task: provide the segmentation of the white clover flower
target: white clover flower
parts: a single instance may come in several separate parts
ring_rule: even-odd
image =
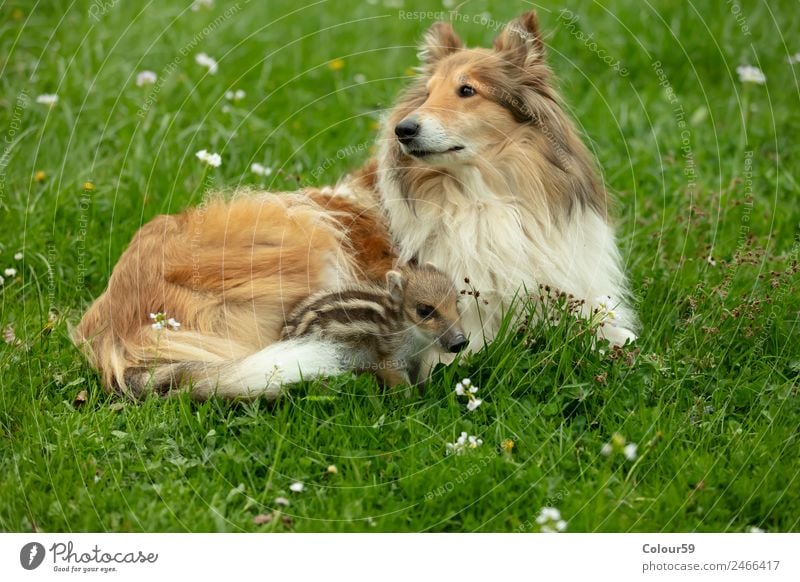
[[[281,496],[275,499],[275,504],[277,505],[286,507],[290,505],[290,501],[286,498]]]
[[[206,8],[208,9],[212,8],[214,4],[214,0],[194,0],[191,6],[191,10],[197,12],[202,8]]]
[[[764,84],[766,81],[766,77],[759,67],[748,65],[743,66],[736,67],[736,72],[738,73],[740,82],[747,83]]]
[[[637,457],[637,452],[638,448],[635,443],[630,443],[625,446],[623,450],[623,454],[628,461],[634,461]]]
[[[800,52],[799,52],[792,55],[787,56],[787,60],[790,65],[794,65],[795,64],[800,63]]]
[[[482,400],[477,398],[472,398],[467,404],[467,408],[469,411],[473,411],[477,409],[482,403]]]
[[[23,253],[21,252],[17,252],[16,254],[15,252],[14,259],[17,261],[21,261],[23,258]]]
[[[221,164],[221,156],[216,153],[210,153],[204,149],[199,151],[195,155],[199,160],[213,167],[219,167]]]
[[[136,77],[136,85],[139,87],[156,83],[157,79],[157,75],[154,71],[145,70],[138,73]]]
[[[14,268],[6,268],[4,271],[4,275],[7,277],[12,278],[16,276],[18,271]]]
[[[263,165],[259,163],[253,163],[250,167],[251,172],[257,175],[266,177],[271,175],[272,169]]]
[[[218,70],[218,64],[216,60],[205,53],[198,53],[195,57],[195,62],[200,65],[205,67],[208,69],[208,73],[212,75],[216,74]]]
[[[560,511],[556,508],[552,507],[542,507],[535,521],[540,527],[540,531],[544,533],[553,533],[566,531],[567,526],[567,522],[562,519]]]
[[[613,451],[613,446],[609,443],[604,443],[600,451],[601,455],[605,456],[607,457],[611,455]]]
[[[294,482],[290,484],[289,488],[292,492],[299,493],[303,491],[304,489],[304,484],[300,482]]]
[[[240,89],[235,91],[230,90],[225,93],[225,99],[236,102],[242,100],[246,95],[245,91]]]
[[[37,103],[47,105],[53,107],[58,101],[58,95],[54,94],[42,94],[37,97],[36,101]]]

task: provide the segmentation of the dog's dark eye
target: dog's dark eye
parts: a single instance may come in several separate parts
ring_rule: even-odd
[[[460,97],[465,98],[470,97],[475,95],[476,93],[475,89],[471,86],[467,84],[463,84],[458,88],[457,93]]]
[[[435,314],[435,308],[432,306],[424,304],[418,304],[416,307],[416,312],[418,316],[422,319],[426,319],[430,317]]]

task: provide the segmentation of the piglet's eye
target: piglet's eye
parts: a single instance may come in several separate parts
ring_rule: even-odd
[[[475,95],[476,93],[475,89],[471,85],[465,84],[459,87],[457,91],[458,96],[464,98],[470,97]]]
[[[424,304],[418,304],[416,307],[416,312],[418,316],[422,319],[426,319],[432,316],[435,312],[435,308],[432,306]]]

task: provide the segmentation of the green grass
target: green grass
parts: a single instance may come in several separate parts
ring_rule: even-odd
[[[188,2],[118,2],[93,21],[103,3],[79,2],[4,3],[0,9],[0,154],[0,268],[17,267],[0,291],[2,329],[13,329],[17,340],[0,348],[0,531],[539,531],[534,522],[541,506],[557,506],[573,531],[744,531],[753,525],[771,531],[798,531],[800,522],[800,367],[798,247],[800,228],[798,71],[786,59],[799,50],[800,15],[794,2],[741,2],[744,31],[726,2],[575,5],[578,21],[570,28],[553,1],[539,7],[551,59],[568,106],[587,137],[609,189],[616,193],[620,242],[644,328],[635,351],[598,352],[573,328],[537,326],[522,334],[511,330],[487,349],[450,368],[440,369],[424,395],[409,400],[381,393],[371,378],[342,377],[297,388],[276,405],[150,399],[136,405],[107,395],[68,339],[68,327],[104,288],[113,265],[137,228],[151,217],[199,203],[206,189],[255,183],[248,165],[255,160],[277,169],[262,185],[276,190],[331,183],[367,158],[377,122],[412,73],[416,41],[431,22],[400,18],[397,8],[362,3],[242,2],[227,18],[221,0],[212,11],[184,11]],[[470,20],[487,9],[497,22],[523,11],[520,3],[467,2],[458,29],[471,45],[489,45],[496,31]],[[484,404],[472,414],[453,396],[453,385],[466,375],[479,385]],[[603,457],[599,450],[616,432],[639,445],[638,461]],[[460,457],[445,456],[445,446],[463,431],[482,437],[484,445]],[[136,115],[154,88],[135,86],[135,74],[144,68],[156,71],[163,82],[145,115]],[[749,62],[765,70],[766,86],[740,84],[734,68]],[[222,153],[223,166],[205,174],[193,152],[203,148]],[[252,518],[273,511],[277,495],[291,498],[282,518],[257,526]],[[580,38],[593,33],[597,45],[629,72],[622,77]],[[201,50],[220,60],[219,74],[210,77],[192,58]],[[248,96],[225,113],[225,90],[244,89]],[[61,99],[53,109],[34,102],[40,93],[57,93]],[[676,94],[672,104],[660,84],[661,71]],[[306,484],[302,494],[287,489],[295,479]],[[516,443],[510,454],[500,450],[505,438]],[[89,399],[81,406],[74,399],[85,389]]]

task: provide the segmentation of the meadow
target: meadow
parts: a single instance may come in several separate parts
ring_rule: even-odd
[[[0,330],[0,531],[296,531],[300,532],[411,531],[727,532],[800,530],[800,276],[799,97],[800,13],[793,1],[536,3],[550,59],[566,104],[596,157],[605,185],[615,198],[614,220],[643,326],[635,346],[598,350],[579,324],[511,326],[485,350],[436,371],[425,392],[409,399],[383,392],[371,377],[348,375],[296,386],[277,404],[149,398],[136,403],[103,392],[98,378],[69,341],[69,327],[104,289],[115,262],[139,226],[153,217],[200,203],[207,191],[247,185],[278,190],[333,183],[370,157],[382,116],[415,72],[417,42],[436,18],[450,19],[467,44],[489,46],[502,25],[533,5],[525,2],[456,2],[234,0],[191,9],[191,1],[6,1],[0,8]],[[478,387],[480,406],[470,412],[454,388],[465,377]],[[218,168],[202,164],[194,154],[202,149],[221,154]],[[463,431],[476,439],[451,450]]]

